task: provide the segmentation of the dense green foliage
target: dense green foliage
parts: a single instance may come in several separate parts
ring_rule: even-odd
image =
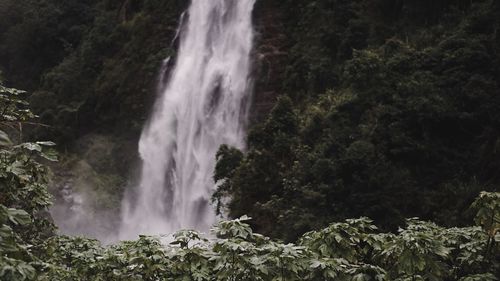
[[[201,280],[377,280],[483,280],[496,280],[500,272],[498,234],[493,245],[489,247],[487,230],[479,227],[455,228],[442,228],[434,224],[413,219],[408,220],[408,226],[397,234],[379,233],[370,220],[365,218],[332,224],[323,230],[306,233],[297,244],[283,244],[254,233],[246,222],[248,218],[220,222],[212,231],[217,238],[207,239],[192,231],[180,231],[170,238],[169,246],[164,246],[160,238],[142,236],[136,241],[122,242],[114,246],[103,247],[95,240],[56,236],[39,245],[44,261],[39,264],[41,269],[35,274],[34,269],[20,268],[16,269],[26,274],[25,278],[0,274],[10,280]],[[484,193],[484,197],[494,197],[495,203],[499,205],[499,194]]]
[[[97,131],[111,127],[116,127],[115,134],[127,136],[138,134],[154,95],[154,82],[161,60],[175,51],[168,44],[168,38],[173,38],[179,14],[186,5],[186,1],[131,0],[125,1],[103,0],[76,0],[68,1],[46,0],[4,0],[0,5],[0,56],[1,66],[8,84],[15,87],[27,89],[33,92],[30,98],[33,108],[40,116],[41,122],[52,125],[52,131],[38,130],[38,134],[44,137],[50,132],[50,136],[62,144],[69,144],[90,130]]]
[[[35,116],[28,108],[28,103],[22,98],[23,92],[15,89],[5,88],[0,82],[0,107],[2,111],[0,117],[0,280],[33,280],[36,276],[35,266],[39,261],[33,254],[32,245],[40,244],[45,239],[53,235],[54,228],[47,211],[51,198],[47,190],[48,178],[48,172],[47,167],[37,162],[37,158],[53,161],[57,160],[50,147],[55,145],[51,142],[19,142],[22,138],[22,125],[32,120]],[[15,143],[6,132],[17,132],[19,141]]]
[[[472,4],[458,1],[319,1],[284,1],[280,6],[290,21],[288,27],[290,48],[286,79],[280,91],[288,93],[280,98],[265,121],[253,127],[248,137],[249,149],[245,155],[226,147],[220,149],[215,177],[221,185],[214,199],[230,198],[227,208],[232,218],[247,214],[255,218],[254,225],[259,232],[292,241],[306,231],[323,227],[330,222],[358,216],[369,216],[384,229],[394,230],[404,223],[404,218],[417,216],[449,226],[466,224],[472,221],[466,209],[481,189],[498,190],[500,107],[500,36],[500,8],[497,1],[476,1]]]
[[[282,244],[252,232],[245,218],[220,223],[212,230],[217,239],[207,239],[192,231],[181,231],[175,234],[169,246],[163,246],[158,238],[144,236],[133,242],[125,242],[105,248],[101,247],[97,241],[78,238],[56,237],[43,245],[51,254],[50,263],[58,265],[43,275],[48,280],[239,280],[425,280],[497,280],[494,275],[499,273],[498,254],[498,244],[491,248],[487,248],[487,235],[480,227],[454,228],[448,229],[414,219],[408,221],[408,226],[397,234],[379,233],[370,220],[365,218],[332,224],[323,230],[306,233],[297,244]],[[487,194],[483,196],[495,196],[498,205],[498,195]]]

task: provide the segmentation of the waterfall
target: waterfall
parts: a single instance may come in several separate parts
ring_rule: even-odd
[[[251,66],[250,55],[253,41],[252,12],[255,0],[192,0],[188,10],[181,20],[179,39],[179,48],[173,69],[169,73],[164,85],[158,85],[161,91],[148,124],[144,127],[139,143],[139,150],[142,161],[141,180],[135,194],[124,199],[122,210],[122,222],[119,234],[119,239],[133,239],[139,234],[167,234],[180,229],[196,229],[205,232],[216,220],[215,211],[209,202],[215,187],[213,176],[216,152],[222,143],[244,149],[244,130],[247,119],[251,90],[250,70]],[[163,67],[168,65],[167,59]]]

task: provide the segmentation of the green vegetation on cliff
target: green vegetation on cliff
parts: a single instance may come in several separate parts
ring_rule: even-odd
[[[366,216],[373,218],[376,224],[387,230],[394,230],[404,222],[404,218],[416,216],[450,226],[467,224],[472,217],[465,211],[481,188],[498,190],[499,155],[500,71],[500,9],[497,1],[478,1],[460,4],[456,1],[319,1],[284,1],[280,6],[288,20],[289,50],[286,78],[280,90],[283,94],[266,120],[252,128],[248,138],[249,149],[244,155],[225,146],[220,150],[215,178],[222,183],[214,198],[230,198],[227,208],[232,218],[247,214],[255,218],[254,225],[259,232],[292,241],[306,231],[323,227],[329,223],[351,217]]]
[[[174,37],[179,16],[187,1],[133,0],[122,1],[106,0],[65,1],[47,0],[25,0],[17,1],[5,0],[0,5],[0,66],[9,85],[29,90],[32,94],[30,98],[34,111],[40,115],[41,121],[54,127],[49,137],[55,138],[61,145],[68,144],[70,149],[73,141],[89,132],[103,132],[121,136],[136,137],[154,97],[154,84],[161,61],[175,52],[169,45],[169,40]],[[45,130],[37,133],[48,135]]]

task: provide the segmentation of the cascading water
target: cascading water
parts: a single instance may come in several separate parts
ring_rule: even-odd
[[[216,215],[210,204],[210,199],[215,187],[212,177],[215,164],[215,154],[221,144],[228,144],[240,148],[244,148],[244,129],[247,117],[251,84],[249,75],[251,65],[250,56],[253,40],[252,20],[251,15],[255,0],[192,0],[185,19],[181,20],[179,49],[175,64],[162,91],[149,122],[143,131],[139,144],[139,150],[142,160],[142,172],[140,184],[135,195],[124,199],[119,239],[133,239],[139,234],[167,234],[180,229],[190,228],[205,231],[216,221]]]

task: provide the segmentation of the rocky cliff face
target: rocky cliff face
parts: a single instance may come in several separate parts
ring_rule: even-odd
[[[284,79],[286,64],[288,58],[287,45],[287,37],[284,22],[284,15],[280,5],[273,1],[257,1],[254,13],[255,17],[256,40],[254,56],[255,62],[255,73],[254,71],[255,83],[252,116],[252,121],[255,123],[263,119],[269,112],[275,103],[277,97],[282,91],[282,84]]]

